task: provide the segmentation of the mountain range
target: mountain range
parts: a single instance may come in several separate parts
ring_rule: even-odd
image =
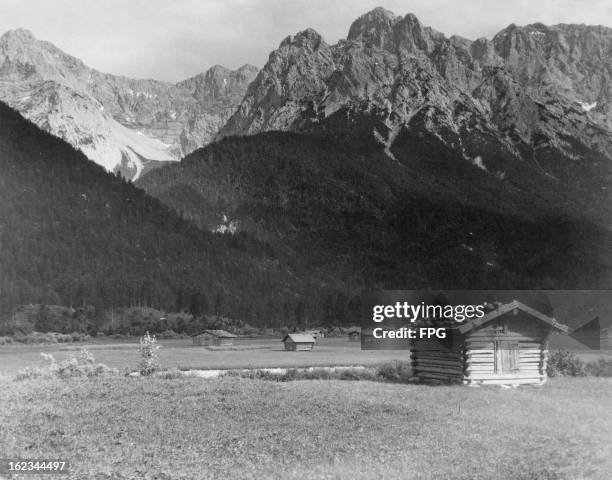
[[[175,84],[151,80],[136,80],[100,72],[87,66],[80,60],[65,53],[50,43],[38,40],[27,30],[19,29],[7,32],[0,39],[0,99],[45,130],[67,141],[109,171],[119,171],[127,178],[134,179],[165,161],[176,161],[186,154],[208,143],[233,112],[257,71],[256,67],[245,65],[234,71],[216,65],[204,73]]]
[[[610,205],[610,159],[612,155],[612,137],[609,118],[612,96],[609,86],[612,79],[612,28],[579,25],[558,25],[550,27],[538,23],[524,27],[509,26],[489,40],[483,38],[473,41],[456,36],[447,37],[431,28],[423,26],[414,15],[398,16],[380,7],[357,19],[350,27],[347,38],[329,46],[316,31],[309,29],[284,39],[252,83],[239,107],[216,138],[275,130],[302,132],[311,130],[332,115],[349,117],[355,113],[365,113],[373,119],[370,131],[389,155],[401,138],[423,128],[460,157],[491,175],[491,181],[508,182],[509,170],[499,159],[529,168],[536,167],[551,180],[598,207],[586,211],[611,226],[610,211],[601,207]],[[346,130],[354,130],[347,119]]]
[[[611,101],[612,29],[581,25],[508,27],[490,40],[448,37],[424,25],[412,14],[400,17],[379,7],[354,21],[346,38],[331,46],[311,28],[284,39],[260,71],[246,66],[234,73],[218,68],[174,86],[160,82],[130,80],[98,73],[21,30],[3,35],[0,47],[5,59],[0,69],[0,84],[10,106],[47,131],[60,136],[91,158],[83,143],[85,125],[94,117],[116,126],[98,146],[121,138],[129,151],[140,151],[124,129],[140,138],[165,144],[161,151],[184,156],[179,163],[138,153],[139,168],[131,160],[103,165],[134,180],[133,186],[98,169],[84,180],[81,173],[68,173],[86,158],[72,154],[60,173],[49,176],[44,191],[39,181],[61,156],[51,153],[66,146],[41,149],[36,144],[51,142],[28,126],[17,142],[15,130],[2,132],[9,161],[2,169],[14,173],[1,196],[3,205],[18,204],[21,214],[0,225],[0,243],[18,284],[12,303],[57,296],[63,303],[98,302],[107,306],[133,301],[185,309],[186,297],[222,298],[212,310],[262,324],[268,322],[351,321],[358,294],[365,288],[439,288],[446,289],[609,288],[612,283],[612,125],[608,120]],[[74,260],[63,251],[77,245],[58,233],[64,223],[88,246]],[[41,241],[28,247],[39,254],[28,257],[19,246],[30,234]],[[94,279],[85,260],[89,250],[101,262]],[[97,198],[95,208],[73,201],[80,193]],[[83,90],[84,72],[95,72],[91,90]],[[88,291],[81,291],[68,278],[87,278]],[[32,57],[31,43],[55,53]],[[3,113],[17,131],[22,127],[7,107]],[[28,103],[27,92],[43,90],[49,88]],[[183,124],[166,121],[173,111]],[[50,267],[36,269],[34,257]],[[105,210],[105,198],[112,199],[112,210]],[[95,241],[97,230],[106,241]],[[36,200],[42,190],[45,202]],[[130,213],[121,214],[122,203]]]

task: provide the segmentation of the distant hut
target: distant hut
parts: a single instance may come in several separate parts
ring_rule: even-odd
[[[361,328],[357,327],[351,327],[348,331],[348,339],[349,341],[358,342],[360,341],[361,333]]]
[[[193,335],[193,344],[201,346],[229,346],[233,345],[234,338],[236,338],[236,336],[224,330],[205,330]]]
[[[447,383],[461,383],[470,385],[493,384],[517,385],[522,384],[541,384],[546,381],[547,345],[548,339],[552,332],[567,332],[567,327],[558,323],[552,316],[552,310],[545,309],[545,313],[518,300],[513,300],[508,302],[491,304],[489,309],[483,317],[446,327],[446,339],[412,341],[411,353],[413,370],[416,376],[423,380]]]
[[[309,351],[313,349],[315,343],[315,339],[310,334],[302,333],[292,333],[286,335],[283,339],[284,347],[286,351]]]

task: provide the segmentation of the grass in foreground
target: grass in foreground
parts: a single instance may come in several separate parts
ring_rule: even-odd
[[[0,449],[4,456],[69,458],[74,468],[70,478],[122,479],[127,478],[184,479],[263,479],[272,478],[295,479],[451,478],[456,479],[608,479],[612,466],[612,447],[609,440],[612,429],[612,380],[599,378],[554,379],[542,388],[499,389],[495,388],[437,387],[342,381],[301,381],[282,383],[232,378],[204,381],[197,379],[137,379],[120,377],[77,380],[2,381],[0,388]]]

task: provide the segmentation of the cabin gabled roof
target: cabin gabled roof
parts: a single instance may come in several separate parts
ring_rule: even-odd
[[[464,334],[491,321],[516,309],[520,310],[542,322],[547,324],[552,328],[564,333],[568,333],[568,327],[557,322],[554,318],[544,314],[537,310],[524,304],[516,299],[508,303],[500,305],[496,308],[487,313],[483,317],[473,319],[458,326],[457,329],[460,333]]]
[[[289,339],[295,343],[315,343],[315,339],[309,334],[303,333],[297,334],[299,333],[291,333],[293,334],[288,334],[281,340],[284,342],[288,339]]]
[[[191,336],[198,336],[204,334],[208,334],[221,338],[235,338],[238,336],[233,334],[232,334],[224,330],[215,330],[208,329],[201,331],[194,334]]]

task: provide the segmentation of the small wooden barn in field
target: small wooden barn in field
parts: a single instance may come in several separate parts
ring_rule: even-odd
[[[494,384],[508,385],[531,384],[541,384],[546,381],[547,345],[549,336],[554,332],[567,333],[567,327],[558,323],[553,317],[540,311],[517,300],[513,300],[507,303],[498,303],[491,306],[483,317],[446,327],[446,339],[420,339],[412,342],[411,351],[412,365],[415,375],[423,380],[447,383],[461,383],[469,385]]]
[[[361,337],[361,328],[357,327],[351,327],[348,331],[348,340],[350,341],[359,342]]]
[[[192,336],[194,345],[205,346],[229,346],[233,345],[234,338],[236,338],[236,336],[224,330],[204,330]]]
[[[286,351],[309,351],[313,349],[315,343],[315,339],[311,335],[303,333],[299,334],[295,333],[285,335],[282,341],[284,343],[284,347]]]

